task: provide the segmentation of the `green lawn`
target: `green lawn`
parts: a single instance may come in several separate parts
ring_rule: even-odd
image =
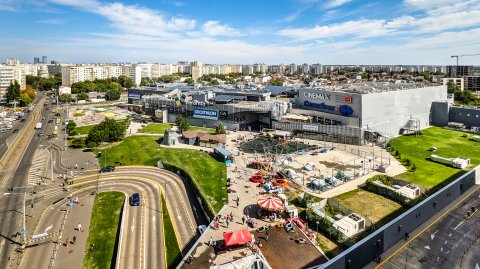
[[[120,213],[126,196],[120,192],[105,192],[96,194],[90,222],[90,228],[85,250],[85,256],[83,262],[82,268],[110,268],[115,248],[117,234],[119,227]],[[94,246],[92,250],[92,245]]]
[[[392,155],[398,149],[402,162],[407,158],[418,167],[415,172],[406,172],[395,177],[401,178],[429,189],[441,184],[442,185],[453,180],[465,172],[464,171],[442,164],[433,162],[428,159],[431,154],[435,154],[444,157],[466,157],[471,159],[472,168],[480,164],[480,143],[461,137],[462,132],[454,131],[436,127],[432,127],[421,131],[423,134],[416,137],[414,135],[406,136],[402,136],[389,143],[393,149]],[[434,146],[438,149],[433,153],[429,149]]]
[[[211,134],[215,134],[215,129],[202,127],[192,126],[191,126],[187,129],[190,131],[205,131]]]
[[[88,134],[96,125],[95,123],[94,125],[90,125],[78,127],[77,127],[73,130],[76,131],[77,134]]]
[[[84,113],[76,113],[72,116],[77,117],[81,117],[85,115]]]
[[[388,220],[392,219],[392,213],[396,213],[395,216],[401,212],[402,206],[398,203],[377,194],[363,190],[358,189],[333,197],[345,206],[362,215],[367,216],[371,220],[376,223],[380,222],[384,224]]]
[[[135,136],[125,138],[121,143],[108,149],[107,154],[107,163],[104,162],[104,158],[99,159],[101,166],[110,165],[118,166],[137,165],[141,165],[156,166],[158,160],[181,168],[192,176],[204,194],[207,200],[217,213],[222,207],[223,202],[227,197],[226,189],[222,189],[226,181],[220,181],[220,177],[226,178],[226,168],[224,163],[218,161],[206,153],[196,150],[160,147],[161,137],[151,136]],[[103,154],[106,151],[102,150]]]
[[[162,211],[163,217],[164,233],[164,237],[166,248],[167,264],[167,268],[174,268],[180,261],[182,257],[178,242],[176,237],[174,229],[166,204],[163,194],[161,198],[162,200]]]
[[[138,132],[143,133],[150,133],[159,134],[163,135],[166,130],[170,130],[171,129],[171,125],[167,123],[150,123],[138,131]]]

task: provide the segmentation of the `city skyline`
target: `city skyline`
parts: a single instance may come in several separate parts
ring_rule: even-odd
[[[48,55],[50,59],[65,62],[85,63],[94,62],[151,62],[174,63],[179,60],[198,61],[215,64],[230,63],[241,64],[264,63],[268,64],[291,63],[321,63],[327,65],[443,65],[456,64],[451,55],[478,53],[480,30],[480,1],[429,1],[425,0],[383,1],[340,0],[266,1],[259,3],[248,1],[223,3],[219,1],[204,3],[193,1],[130,1],[110,2],[94,0],[83,1],[63,0],[36,1],[32,0],[13,1],[0,0],[0,12],[3,24],[11,26],[0,29],[4,41],[0,45],[0,59],[17,58],[24,62],[32,62],[33,56]],[[479,57],[460,58],[460,64],[480,64]]]

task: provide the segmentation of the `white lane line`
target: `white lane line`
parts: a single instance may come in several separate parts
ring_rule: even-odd
[[[454,230],[455,230],[462,224],[463,224],[465,220],[462,220],[455,228],[454,226]]]
[[[444,245],[447,244],[448,240],[447,239],[444,243]]]
[[[0,242],[0,253],[1,251],[2,250],[5,243],[5,239],[1,241]]]
[[[178,220],[181,221],[182,219],[179,213],[178,208],[175,208],[177,215]]]
[[[443,252],[443,247],[439,250],[442,252]]]

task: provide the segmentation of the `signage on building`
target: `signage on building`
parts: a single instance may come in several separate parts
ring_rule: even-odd
[[[330,95],[325,93],[318,93],[304,92],[304,97],[309,98],[324,100],[330,100]]]
[[[344,105],[335,106],[333,105],[328,105],[324,103],[313,103],[308,101],[304,101],[304,106],[306,107],[313,108],[321,110],[325,110],[337,112],[344,116],[349,116],[353,114],[353,110],[350,106]]]
[[[219,115],[223,117],[228,117],[228,111],[219,111]]]
[[[192,106],[205,106],[207,105],[206,102],[203,101],[193,100],[191,103]]]
[[[352,102],[352,97],[350,96],[344,96],[343,98],[343,102],[349,104],[353,103]]]
[[[128,92],[128,98],[131,99],[140,99],[141,97],[140,93],[138,92]]]
[[[304,129],[302,130],[311,131],[317,131],[319,130],[319,126],[315,125],[308,125],[304,124],[302,128]]]
[[[212,110],[198,109],[194,109],[193,112],[193,117],[195,118],[210,119],[214,120],[218,120],[218,110]]]

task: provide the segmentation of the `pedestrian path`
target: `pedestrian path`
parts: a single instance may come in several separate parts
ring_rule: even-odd
[[[48,150],[43,148],[38,148],[35,152],[29,172],[28,180],[28,184],[31,185],[43,185],[48,182],[49,179],[46,178],[47,169],[47,165],[50,161],[50,155],[48,154]]]

